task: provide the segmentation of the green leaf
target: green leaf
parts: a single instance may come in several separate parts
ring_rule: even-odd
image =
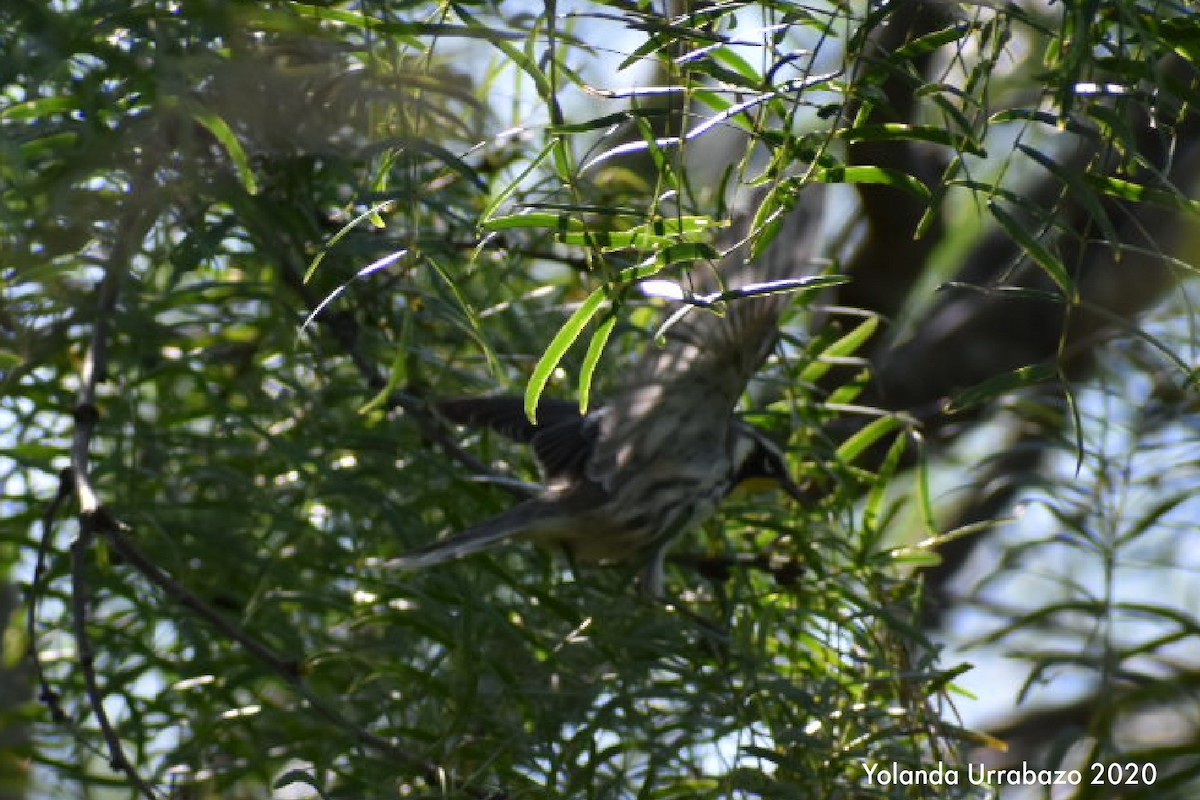
[[[634,118],[656,118],[669,116],[671,110],[664,108],[632,108],[627,110],[613,113],[576,123],[562,123],[555,125],[549,126],[549,132],[556,134],[574,134],[608,128],[625,123]]]
[[[607,297],[607,287],[602,286],[593,291],[556,334],[535,366],[525,392],[524,401],[524,408],[526,415],[531,422],[536,423],[536,411],[541,396],[551,376],[569,349],[575,342],[586,325],[600,309]]]
[[[1187,16],[1179,16],[1161,19],[1144,12],[1143,20],[1157,27],[1162,38],[1175,52],[1195,65],[1200,64],[1200,22],[1194,14]]]
[[[892,558],[896,564],[913,569],[924,569],[939,566],[943,561],[942,556],[935,551],[916,548],[904,548],[893,551]]]
[[[239,140],[224,119],[215,113],[199,109],[193,112],[193,118],[213,135],[226,151],[234,165],[236,171],[246,192],[251,195],[257,194],[258,184],[248,158]]]
[[[901,435],[895,437],[889,447],[878,470],[877,476],[869,490],[863,504],[863,523],[866,531],[882,534],[887,516],[884,505],[895,482],[903,454],[908,444],[908,437]],[[896,417],[885,417],[876,420],[869,425],[862,432],[870,431],[872,435],[868,447],[901,425],[901,421]],[[893,423],[890,427],[886,422]]]
[[[759,205],[750,226],[751,244],[750,259],[759,258],[775,239],[794,200],[794,189],[790,184],[778,183],[769,190]]]
[[[902,425],[901,419],[891,415],[877,418],[854,434],[840,445],[836,451],[838,461],[849,464],[857,460],[864,452],[890,433],[894,431]]]
[[[1018,143],[1016,148],[1043,167],[1070,189],[1072,197],[1086,209],[1094,222],[1099,226],[1107,241],[1114,243],[1121,241],[1106,212],[1100,203],[1095,192],[1078,172],[1063,167],[1047,155],[1022,143]]]
[[[661,269],[677,263],[701,261],[714,261],[720,258],[719,252],[709,242],[683,242],[670,244],[657,251],[655,257],[657,266]]]
[[[1059,374],[1057,365],[1049,363],[1021,367],[1001,375],[996,376],[958,394],[947,403],[944,410],[948,413],[956,413],[985,404],[1010,392],[1031,386],[1038,385],[1057,379]]]
[[[875,335],[880,323],[879,317],[869,316],[854,328],[825,348],[800,372],[799,380],[806,384],[813,384],[822,379],[838,360],[846,358],[854,354]]]
[[[988,201],[988,209],[1001,225],[1022,248],[1054,281],[1067,297],[1073,296],[1074,292],[1072,281],[1064,264],[1027,229],[1003,209],[997,201]]]
[[[1093,139],[1097,138],[1097,132],[1095,128],[1081,123],[1075,119],[1050,112],[1036,109],[1017,108],[1004,110],[993,115],[989,120],[989,124],[997,125],[1009,122],[1034,122],[1052,127],[1059,132],[1063,130]]]
[[[1092,186],[1103,193],[1126,200],[1157,205],[1171,210],[1200,215],[1200,200],[1192,200],[1176,191],[1154,188],[1113,177],[1088,174],[1083,178]]]
[[[926,456],[926,451],[923,445],[924,440],[920,433],[915,431],[912,435],[918,444],[918,460],[915,468],[916,500],[922,522],[929,536],[936,536],[938,527],[929,477],[929,466]]]
[[[394,391],[405,384],[408,378],[408,362],[411,346],[412,314],[405,314],[401,327],[400,334],[396,343],[394,355],[385,386],[372,398],[359,408],[359,414],[367,414],[373,411],[384,407]]]
[[[488,227],[495,219],[494,214],[540,166],[552,153],[556,146],[555,141],[547,144],[535,155],[531,158],[525,170],[500,191],[484,208],[480,213],[480,227],[486,230],[498,230]]]
[[[590,340],[588,349],[581,367],[579,386],[579,401],[581,413],[587,413],[590,403],[590,393],[593,377],[605,347],[618,319],[615,312],[602,322]]]
[[[468,25],[406,21],[384,21],[367,14],[342,8],[291,2],[286,5],[289,12],[322,22],[368,29],[375,35],[386,34],[410,38],[413,43],[420,41],[416,37],[485,39],[494,43],[507,40],[520,41],[525,39],[525,34],[515,31],[503,31],[492,25],[482,25],[460,13],[459,16],[467,19]],[[284,15],[269,16],[269,11],[261,10],[262,16],[257,19],[248,16],[245,21],[264,28],[273,21],[278,22]]]
[[[313,258],[303,277],[303,282],[308,283],[325,257],[333,248],[341,240],[361,223],[370,220],[391,206],[393,202],[389,200],[372,206],[365,210],[348,222],[333,235]]]
[[[67,150],[76,146],[80,139],[79,134],[73,131],[66,131],[45,135],[21,144],[19,149],[22,157],[26,160],[33,161],[53,155],[57,151]]]
[[[524,213],[489,218],[481,222],[480,227],[487,231],[497,231],[527,228],[538,228],[555,230],[561,233],[583,231],[587,229],[581,220],[564,213],[526,212]]]
[[[954,133],[939,127],[898,123],[879,123],[858,125],[839,131],[839,135],[849,142],[879,142],[909,140],[922,141],[933,144],[951,147],[958,151],[985,158],[987,152],[970,137]]]
[[[906,191],[927,202],[932,194],[923,182],[915,177],[901,171],[884,167],[840,165],[832,168],[816,168],[813,175],[819,180],[826,183],[877,184],[892,186]]]
[[[722,63],[739,74],[747,83],[747,85],[763,88],[764,77],[745,58],[732,47],[728,46],[713,47],[708,53],[711,58]]]
[[[0,109],[0,119],[12,122],[27,122],[43,119],[54,114],[66,114],[78,110],[77,98],[67,95],[60,96],[44,97],[13,104]]]
[[[961,22],[950,27],[921,36],[894,50],[888,57],[888,61],[910,61],[932,52],[947,44],[961,40],[974,31],[978,30],[978,24],[969,22]]]

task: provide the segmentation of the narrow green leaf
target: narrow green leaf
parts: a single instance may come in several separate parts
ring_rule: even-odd
[[[412,314],[404,314],[400,332],[395,348],[395,355],[392,361],[386,385],[372,398],[359,408],[359,414],[367,414],[384,406],[395,390],[406,383],[408,375],[408,361],[411,345]]]
[[[311,279],[317,268],[327,254],[332,250],[335,245],[362,222],[371,219],[390,206],[393,201],[386,201],[372,206],[349,221],[336,232],[314,257],[304,275],[303,280],[307,284]]]
[[[57,150],[65,150],[75,146],[81,137],[71,130],[47,135],[22,143],[19,148],[20,153],[23,159],[31,161],[46,157]]]
[[[915,471],[915,477],[917,488],[917,503],[922,521],[929,536],[936,537],[938,528],[929,477],[929,467],[923,445],[924,441],[919,432],[914,431],[912,435],[918,446],[918,461]]]
[[[1149,187],[1113,177],[1089,174],[1085,176],[1085,180],[1098,190],[1108,195],[1135,202],[1143,202],[1161,206],[1172,210],[1195,214],[1200,214],[1200,200],[1192,200],[1177,192]]]
[[[907,448],[908,437],[901,435],[895,437],[888,448],[881,465],[876,479],[872,484],[863,505],[863,521],[866,529],[881,534],[887,517],[884,512],[884,506],[894,482],[904,452]],[[883,417],[873,422],[864,430],[873,429],[874,440],[877,441],[900,425],[900,420],[895,417]],[[889,426],[881,424],[885,421],[890,421],[895,424]]]
[[[251,195],[257,194],[258,184],[244,149],[232,130],[223,118],[216,114],[205,110],[196,110],[193,114],[193,118],[213,135],[227,152],[247,193]]]
[[[1096,128],[1082,124],[1074,119],[1050,112],[1034,109],[1019,108],[1005,110],[992,115],[989,120],[989,124],[996,125],[1011,122],[1034,122],[1046,125],[1058,130],[1065,130],[1090,139],[1098,138]]]
[[[657,251],[655,255],[656,263],[660,269],[681,262],[705,261],[707,260],[714,261],[720,258],[718,251],[709,242],[683,242],[681,243],[671,244]]]
[[[1157,27],[1164,41],[1173,48],[1176,53],[1194,65],[1200,62],[1200,22],[1195,15],[1166,18],[1158,18],[1153,12],[1143,11],[1143,21],[1149,22]]]
[[[828,394],[824,403],[833,408],[853,404],[868,386],[870,379],[870,370],[863,368]]]
[[[422,153],[443,164],[466,179],[479,189],[486,189],[486,183],[471,165],[457,155],[446,148],[431,141],[417,137],[397,137],[378,143],[377,147],[394,148],[399,151],[416,152]],[[368,154],[373,152],[374,148],[364,151]]]
[[[840,136],[850,142],[916,140],[954,148],[955,150],[982,157],[986,157],[986,152],[979,144],[969,137],[954,133],[939,127],[898,123],[880,123],[859,125],[839,131]]]
[[[633,118],[656,118],[670,115],[670,110],[665,108],[632,108],[627,110],[602,116],[576,123],[566,123],[550,126],[549,131],[555,134],[572,134],[613,127],[627,122]]]
[[[474,309],[461,292],[446,270],[441,267],[437,260],[427,256],[427,262],[437,276],[441,279],[444,286],[449,290],[454,301],[462,313],[466,323],[465,329],[474,341],[478,344],[484,355],[490,369],[494,373],[499,371],[499,364],[496,354],[484,335],[478,317]]]
[[[901,420],[894,416],[883,416],[874,420],[841,444],[836,451],[838,460],[845,464],[853,463],[864,452],[884,437],[902,425]]]
[[[618,319],[615,313],[609,315],[600,325],[592,337],[581,367],[579,393],[580,412],[586,414],[589,407],[592,381],[601,356]]]
[[[78,98],[71,96],[55,96],[38,98],[10,105],[5,108],[0,108],[0,120],[27,122],[44,118],[53,114],[65,114],[78,110]]]
[[[966,22],[961,22],[953,26],[918,37],[893,51],[888,57],[888,61],[909,61],[927,54],[949,43],[959,41],[978,28],[977,24]]]
[[[943,533],[933,535],[919,542],[914,546],[918,549],[935,550],[952,541],[994,529],[1016,521],[1016,517],[1001,517],[999,518],[992,518],[964,525]]]
[[[1135,540],[1162,522],[1165,517],[1185,502],[1190,501],[1193,496],[1190,492],[1181,492],[1167,497],[1154,503],[1122,532],[1116,543],[1122,545]]]
[[[706,89],[697,89],[691,96],[692,100],[702,104],[717,112],[725,112],[734,105],[734,101],[725,95],[718,92]]]
[[[817,168],[813,174],[819,180],[826,183],[872,184],[889,185],[906,191],[927,202],[931,196],[929,189],[918,179],[911,175],[895,169],[862,165],[840,165],[832,168]]]
[[[942,556],[935,551],[915,548],[905,548],[892,551],[892,557],[895,564],[912,569],[925,569],[939,566],[943,560]]]
[[[545,160],[549,156],[556,145],[552,140],[537,155],[532,158],[524,171],[505,187],[490,201],[486,204],[480,215],[480,227],[486,230],[488,224],[494,220],[493,215],[500,206],[504,204],[525,181]]]
[[[756,211],[750,227],[751,239],[750,259],[757,258],[768,248],[780,231],[795,190],[789,184],[778,183],[768,191]]]
[[[1026,198],[1015,192],[999,185],[986,182],[962,178],[951,178],[942,185],[946,188],[962,188],[979,193],[990,199],[995,198],[1003,199],[1015,205],[1027,202]]]
[[[984,404],[1012,391],[1030,386],[1042,384],[1055,379],[1058,375],[1058,368],[1053,362],[1024,366],[987,380],[958,394],[947,403],[945,409],[946,413],[957,413]]]
[[[739,53],[733,48],[728,46],[714,47],[709,54],[712,58],[737,72],[751,85],[762,87],[764,80],[763,76]]]
[[[679,139],[673,137],[660,140],[656,136],[655,130],[646,119],[637,119],[636,124],[642,139],[641,143],[655,165],[657,173],[665,179],[673,175],[672,167],[667,161],[663,148],[669,146],[673,147],[678,145]],[[595,164],[599,157],[591,162]]]
[[[973,126],[971,122],[951,99],[946,96],[947,92],[953,93],[954,87],[945,87],[936,84],[929,87],[926,92],[916,92],[918,97],[928,94],[932,100],[947,117],[953,121],[959,130],[969,135],[973,132]],[[954,94],[969,103],[971,98],[963,98],[958,94]]]
[[[24,363],[24,359],[17,354],[7,349],[0,349],[0,368],[7,369],[12,369]]]
[[[564,233],[568,231],[581,232],[586,230],[584,224],[578,219],[564,213],[526,212],[487,219],[480,223],[480,227],[487,231],[496,231],[525,228],[540,228],[554,230]]]
[[[837,360],[853,355],[875,334],[880,323],[878,317],[872,315],[824,349],[803,369],[800,375],[801,382],[811,384],[821,379],[832,367]]]
[[[1074,295],[1071,278],[1064,264],[1044,245],[1036,239],[1032,233],[994,201],[989,201],[988,209],[1006,231],[1025,251],[1055,282],[1067,297]]]
[[[520,31],[503,31],[492,25],[482,25],[468,18],[468,26],[449,23],[434,23],[411,21],[382,21],[376,17],[345,9],[294,2],[287,5],[288,12],[323,22],[368,29],[377,34],[413,37],[459,38],[482,39],[494,42],[509,40],[522,42],[527,36]],[[259,27],[278,22],[283,15],[277,15],[272,19],[264,9],[258,18],[247,17],[247,21]]]
[[[733,87],[738,87],[748,90],[761,90],[761,78],[755,75],[748,76],[710,60],[698,60],[690,63],[689,66],[694,72],[706,75],[718,82]]]
[[[1093,189],[1078,172],[1063,167],[1047,155],[1022,143],[1017,143],[1017,149],[1036,162],[1068,187],[1073,198],[1081,203],[1098,226],[1107,241],[1114,243],[1119,242],[1119,237],[1112,223]]]
[[[602,306],[607,296],[607,288],[602,286],[593,291],[557,333],[535,366],[525,392],[524,405],[526,415],[530,421],[536,423],[536,410],[542,394],[552,374],[583,329]]]
[[[461,35],[488,39],[515,65],[528,75],[533,81],[539,96],[554,105],[553,111],[557,111],[557,103],[554,98],[553,83],[545,71],[540,68],[536,60],[511,44],[505,39],[524,40],[525,36],[489,35],[491,27],[478,21],[460,4],[454,4],[455,12],[468,26],[458,31],[459,26],[447,26],[455,30],[450,35]],[[551,124],[561,124],[560,114],[552,114]],[[426,31],[416,31],[421,34]]]

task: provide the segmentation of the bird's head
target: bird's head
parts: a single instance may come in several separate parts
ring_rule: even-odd
[[[738,491],[758,492],[775,489],[781,489],[797,500],[804,500],[804,489],[794,481],[790,473],[786,457],[781,448],[764,433],[753,426],[739,421],[735,423],[733,433],[735,437],[732,450],[734,478],[733,489]]]

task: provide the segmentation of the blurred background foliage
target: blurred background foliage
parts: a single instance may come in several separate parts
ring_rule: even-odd
[[[990,796],[986,787],[881,785],[864,766],[1020,765],[1152,764],[1156,784],[1079,786],[1054,797],[1193,797],[1200,779],[1197,626],[1194,272],[1198,20],[1186,4],[1101,0],[1052,4],[713,2],[386,3],[8,1],[0,12],[0,271],[0,517],[0,797],[866,798]],[[787,444],[795,470],[824,488],[808,508],[772,496],[741,498],[678,548],[666,607],[637,596],[627,569],[571,570],[551,555],[520,547],[417,574],[395,574],[382,561],[504,509],[513,499],[501,477],[537,480],[531,457],[490,436],[446,427],[425,406],[429,397],[534,391],[597,398],[652,341],[666,305],[636,291],[648,277],[688,285],[689,270],[787,248],[804,235],[822,238],[823,258],[796,263],[796,275],[848,275],[849,282],[797,302],[746,410]],[[826,213],[802,231],[785,224],[791,207],[818,198]]]

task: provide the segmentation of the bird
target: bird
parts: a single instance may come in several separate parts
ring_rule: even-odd
[[[608,401],[586,414],[570,400],[542,398],[534,422],[526,417],[523,399],[511,396],[462,397],[434,401],[431,406],[449,423],[486,428],[530,446],[545,478],[539,492],[501,514],[387,562],[400,570],[418,570],[473,555],[516,539],[564,547],[574,564],[640,563],[639,588],[650,597],[664,598],[666,554],[672,542],[714,514],[723,500],[739,486],[776,486],[801,502],[806,492],[790,475],[786,454],[767,434],[734,414],[742,394],[777,342],[779,321],[791,296],[784,292],[726,292],[686,293],[696,305],[711,305],[714,297],[732,297],[720,314],[708,308],[692,308],[665,331],[662,345],[650,345]],[[698,289],[732,285],[766,287],[810,264],[815,234],[811,208],[792,210],[781,236],[757,259],[747,259],[744,245],[725,258],[721,274],[704,276]]]

